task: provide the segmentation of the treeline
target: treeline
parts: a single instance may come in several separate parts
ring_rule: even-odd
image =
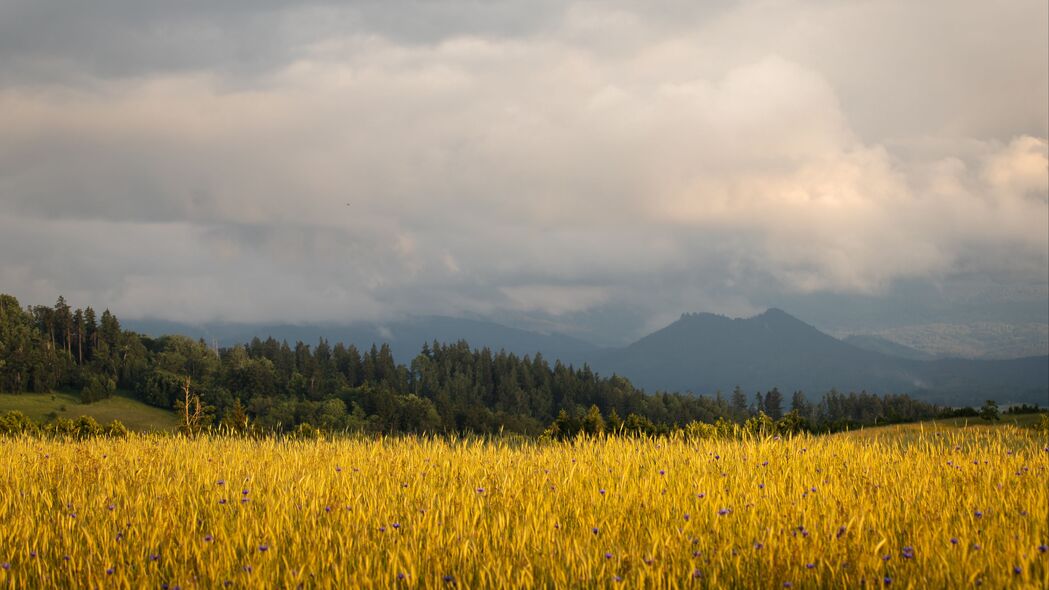
[[[409,364],[397,364],[386,344],[365,350],[321,340],[315,345],[255,339],[247,344],[215,350],[202,341],[179,336],[149,337],[121,329],[118,319],[106,309],[99,318],[91,308],[72,310],[61,296],[55,306],[21,307],[14,297],[0,294],[0,392],[76,390],[87,403],[123,390],[149,404],[164,408],[185,407],[191,397],[201,403],[201,425],[223,424],[229,428],[287,432],[305,426],[331,431],[496,433],[509,432],[538,435],[559,423],[564,431],[573,420],[581,422],[594,407],[606,423],[618,420],[639,430],[667,431],[694,423],[744,423],[763,416],[775,424],[788,417],[802,430],[829,431],[858,426],[936,418],[941,409],[905,396],[831,392],[812,402],[801,392],[792,392],[789,401],[776,389],[751,397],[738,389],[728,395],[696,396],[662,392],[645,393],[620,376],[599,377],[588,366],[576,367],[546,360],[539,354],[521,357],[501,351],[471,349],[467,342],[427,344]]]

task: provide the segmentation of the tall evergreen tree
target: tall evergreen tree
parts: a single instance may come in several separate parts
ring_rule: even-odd
[[[783,413],[782,408],[783,396],[776,387],[775,387],[766,394],[764,402],[764,411],[774,420],[782,419]]]

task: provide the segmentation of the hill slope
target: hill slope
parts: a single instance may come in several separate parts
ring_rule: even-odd
[[[131,430],[143,432],[148,431],[174,431],[178,425],[174,412],[151,406],[131,398],[118,395],[89,404],[83,404],[73,395],[62,393],[26,393],[24,394],[0,394],[0,413],[15,410],[25,414],[36,422],[43,422],[55,417],[73,419],[83,416],[91,416],[104,425],[117,419]]]

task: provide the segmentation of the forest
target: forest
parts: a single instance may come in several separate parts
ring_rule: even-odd
[[[219,348],[179,335],[152,337],[122,329],[118,318],[106,309],[100,316],[90,307],[74,309],[60,296],[54,306],[22,306],[14,296],[0,294],[0,393],[72,391],[86,404],[120,393],[161,408],[183,410],[190,395],[200,402],[201,425],[283,432],[299,429],[385,433],[504,433],[569,435],[594,430],[662,433],[694,423],[744,423],[765,420],[796,430],[826,432],[859,426],[920,420],[942,415],[948,410],[901,395],[828,391],[812,402],[801,390],[785,395],[777,389],[749,394],[740,389],[703,395],[642,391],[621,375],[598,375],[586,365],[577,367],[546,359],[540,354],[519,356],[486,348],[474,349],[466,342],[424,344],[411,362],[398,364],[386,344],[373,344],[367,351],[321,339],[315,345],[255,338],[241,345]]]

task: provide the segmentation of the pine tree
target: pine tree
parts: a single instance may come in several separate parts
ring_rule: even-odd
[[[749,409],[747,403],[746,396],[742,389],[737,385],[734,389],[731,398],[732,417],[737,421],[741,422],[746,419],[749,413]]]
[[[764,402],[764,411],[774,420],[779,420],[783,415],[782,406],[783,396],[775,386],[771,391],[767,392]]]

